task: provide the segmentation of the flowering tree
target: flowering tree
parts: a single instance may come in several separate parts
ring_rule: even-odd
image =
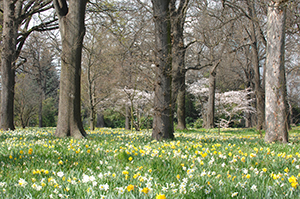
[[[235,121],[245,117],[245,113],[255,113],[255,108],[251,106],[252,101],[253,103],[254,98],[249,98],[250,94],[254,93],[248,88],[244,90],[234,91],[230,91],[222,93],[216,93],[216,108],[218,111],[219,123],[222,128],[226,128],[229,127],[229,124]],[[205,119],[206,111],[207,111],[208,95],[209,95],[208,80],[207,78],[203,78],[189,85],[188,88],[188,92],[195,96],[202,112],[203,119]]]
[[[205,112],[205,108],[207,101],[208,103],[209,89],[209,79],[207,78],[202,78],[196,82],[192,83],[193,84],[188,85],[187,92],[188,92],[194,96],[195,96],[197,101],[197,105],[201,111],[200,116],[202,116],[204,120]]]
[[[254,98],[249,98],[250,94],[253,93],[250,88],[248,88],[244,90],[234,91],[230,91],[222,93],[217,93],[216,96],[216,101],[218,102],[216,105],[218,112],[219,118],[221,114],[222,115],[226,116],[224,118],[220,118],[220,126],[223,128],[227,128],[232,121],[233,123],[236,119],[245,118],[245,113],[254,113],[256,112],[255,107],[250,106],[254,100]]]

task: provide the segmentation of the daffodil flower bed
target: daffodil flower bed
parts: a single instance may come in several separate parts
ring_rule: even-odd
[[[255,132],[248,132],[244,130],[230,129],[221,131],[220,135],[215,131],[195,130],[175,133],[176,140],[158,141],[151,140],[151,131],[127,131],[123,129],[114,129],[104,128],[89,132],[87,139],[77,140],[70,138],[61,139],[53,136],[55,128],[28,128],[5,132],[0,132],[0,198],[7,198],[139,198],[154,198],[158,199],[175,198],[300,198],[300,131],[298,127],[290,136],[291,143],[287,144],[273,143],[269,144],[264,142]]]

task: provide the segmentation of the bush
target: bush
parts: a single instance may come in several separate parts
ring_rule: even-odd
[[[193,124],[193,128],[203,128],[203,119],[202,118],[198,118]]]
[[[105,109],[103,116],[104,114],[104,119],[105,125],[106,127],[117,128],[124,128],[125,126],[125,116],[118,112],[112,109],[107,109],[106,111]]]
[[[51,96],[50,98],[45,99],[43,103],[42,118],[43,122],[43,126],[48,127],[55,127],[57,122],[58,110],[57,105],[55,101]]]

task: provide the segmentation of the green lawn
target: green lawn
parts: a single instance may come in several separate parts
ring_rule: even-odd
[[[61,139],[53,137],[54,128],[30,128],[7,132],[0,132],[0,198],[123,198],[198,198],[300,198],[300,127],[295,127],[290,133],[290,144],[273,143],[269,144],[265,143],[258,133],[252,129],[221,129],[220,135],[217,128],[209,131],[204,129],[175,132],[176,141],[151,141],[151,132],[144,131],[136,132],[126,131],[122,129],[112,129],[104,128],[89,132],[89,137],[83,140]]]

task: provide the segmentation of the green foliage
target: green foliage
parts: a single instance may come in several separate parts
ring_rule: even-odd
[[[192,123],[193,128],[202,128],[203,126],[203,119],[202,118],[198,118],[194,123]]]
[[[190,94],[186,94],[185,106],[186,112],[186,118],[190,118],[186,121],[187,123],[188,124],[189,124],[193,122],[199,118],[199,112],[196,108],[196,101],[194,96]]]
[[[55,127],[57,122],[57,115],[58,113],[57,102],[51,97],[45,100],[44,99],[43,106],[42,115],[43,121],[43,125],[47,127]]]
[[[125,116],[118,112],[113,110],[114,109],[108,109],[103,112],[105,125],[106,127],[117,128],[124,128],[125,126]]]
[[[140,121],[141,119],[141,125],[140,129],[151,129],[153,125],[153,117],[141,117]]]

